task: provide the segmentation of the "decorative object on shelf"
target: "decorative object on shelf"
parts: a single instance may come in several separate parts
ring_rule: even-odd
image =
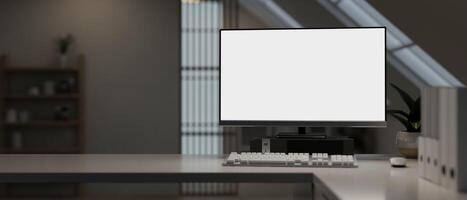
[[[43,90],[45,95],[51,95],[49,96],[55,95],[55,85],[54,81],[48,80],[43,83]]]
[[[16,123],[18,120],[18,111],[16,109],[12,108],[10,108],[6,113],[6,118],[5,118],[7,123]]]
[[[390,85],[398,92],[402,99],[407,105],[410,111],[408,112],[401,110],[388,110],[388,113],[406,127],[406,131],[398,131],[396,138],[396,144],[399,151],[402,155],[408,158],[417,158],[418,154],[418,137],[420,134],[421,126],[420,97],[414,100],[409,94],[393,84]]]
[[[59,81],[56,87],[57,92],[60,93],[71,93],[75,86],[76,86],[76,82],[75,78],[71,77],[64,79]]]
[[[32,96],[39,96],[40,94],[40,88],[37,86],[31,86],[28,90],[28,94]]]
[[[68,67],[68,55],[69,49],[71,45],[73,42],[73,38],[70,33],[68,35],[61,37],[58,38],[57,43],[58,49],[60,56],[60,66],[63,67]]]
[[[21,149],[23,146],[23,136],[22,132],[18,131],[14,131],[11,135],[11,147],[14,149]]]
[[[61,105],[63,106],[57,106],[55,110],[55,119],[58,120],[69,120],[71,117],[71,109],[70,107],[66,105]]]
[[[30,120],[30,112],[28,111],[20,111],[19,114],[19,122],[22,123],[28,123]]]

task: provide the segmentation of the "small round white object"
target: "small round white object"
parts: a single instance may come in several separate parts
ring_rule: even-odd
[[[406,162],[407,162],[405,158],[401,157],[393,157],[389,159],[391,166],[396,167],[404,167],[406,166]]]

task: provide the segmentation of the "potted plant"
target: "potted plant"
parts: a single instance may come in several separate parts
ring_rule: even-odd
[[[407,129],[398,132],[396,138],[396,144],[399,151],[402,155],[408,158],[417,158],[418,154],[418,136],[420,135],[421,127],[421,118],[420,97],[414,100],[409,94],[393,84],[390,84],[399,94],[409,109],[408,111],[398,110],[388,110],[388,113],[402,124]]]
[[[57,45],[60,56],[60,66],[62,67],[66,67],[68,64],[68,54],[70,47],[71,43],[72,45],[73,39],[72,37],[69,33],[68,35],[59,37],[57,41]]]

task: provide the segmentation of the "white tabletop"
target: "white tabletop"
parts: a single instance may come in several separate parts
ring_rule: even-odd
[[[386,160],[359,160],[359,168],[323,168],[257,167],[232,167],[222,166],[222,158],[214,156],[162,155],[142,154],[122,155],[108,154],[83,154],[79,155],[0,155],[0,182],[186,182],[191,181],[240,182],[317,182],[324,185],[341,199],[447,199],[467,199],[467,195],[450,191],[417,177],[417,161],[409,161],[407,168],[392,168]]]

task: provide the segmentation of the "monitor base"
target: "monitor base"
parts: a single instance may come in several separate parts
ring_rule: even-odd
[[[346,137],[337,137],[315,138],[288,138],[266,137],[261,138],[257,138],[250,141],[250,152],[258,152],[289,153],[323,153],[345,155],[352,155],[354,152],[354,143],[353,139]]]
[[[327,137],[327,135],[325,134],[303,134],[285,133],[280,133],[276,135],[275,134],[275,138],[283,139],[287,139],[291,138],[296,139],[326,139]]]
[[[313,133],[313,129],[311,134],[306,132],[306,127],[298,127],[298,132],[296,133],[278,133],[275,137],[275,138],[288,139],[326,139],[327,137],[326,133],[323,132],[319,133]]]

